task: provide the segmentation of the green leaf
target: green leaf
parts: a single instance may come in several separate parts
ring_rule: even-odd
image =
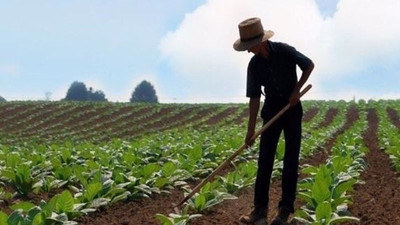
[[[66,213],[71,212],[73,211],[74,203],[74,199],[70,192],[66,190],[59,195],[59,196],[56,202],[55,208],[58,213]]]
[[[192,148],[194,149],[190,149],[188,156],[189,156],[190,160],[197,161],[201,159],[202,159],[203,155],[203,151],[201,147],[202,146],[197,145]]]
[[[96,183],[92,183],[88,185],[86,190],[84,194],[85,199],[90,202],[91,201],[95,198],[98,193],[102,190],[102,184],[98,182]]]
[[[339,184],[334,188],[333,192],[333,196],[331,197],[335,198],[333,199],[341,197],[343,193],[344,193],[352,189],[352,187],[356,182],[355,178],[350,180],[346,181]]]
[[[11,225],[18,225],[24,220],[22,216],[22,211],[20,210],[16,210],[18,211],[15,211],[10,215],[9,216],[6,224]]]
[[[317,221],[323,222],[321,221],[325,220],[323,221],[329,221],[332,216],[332,209],[330,203],[326,201],[323,202],[317,206],[316,211],[316,217]]]
[[[32,208],[36,206],[32,203],[28,202],[21,202],[17,203],[9,207],[13,210],[22,209],[23,212],[27,212]]]
[[[32,224],[30,225],[41,225],[45,224],[43,220],[43,218],[41,214],[39,213],[37,214],[36,214],[32,221]]]
[[[330,193],[329,189],[330,181],[330,177],[326,176],[326,166],[321,166],[316,176],[315,182],[314,182],[312,190],[312,195],[313,199],[315,199],[318,204],[319,204],[326,200],[330,198]]]
[[[148,164],[143,168],[142,173],[142,175],[146,178],[150,177],[153,173],[157,172],[160,168],[161,167],[157,164],[153,163],[149,164]]]
[[[299,192],[298,194],[299,198],[304,200],[309,204],[312,206],[315,206],[313,205],[314,203],[312,198],[313,197],[308,194],[303,192]]]
[[[162,188],[163,187],[167,184],[169,183],[169,179],[162,177],[158,177],[160,178],[157,178],[155,183],[154,186],[158,188]]]
[[[175,164],[171,162],[168,162],[164,164],[161,170],[162,170],[163,175],[166,177],[171,177],[174,172],[175,172],[177,168]]]
[[[338,217],[334,218],[329,221],[328,225],[339,224],[345,222],[353,221],[357,222],[361,221],[358,218],[354,217],[346,216],[342,216],[344,217]]]
[[[199,210],[199,211],[204,208],[206,203],[206,199],[204,195],[202,194],[198,195],[195,199],[194,203],[195,207],[195,209]]]
[[[156,214],[155,216],[157,220],[161,222],[164,225],[174,225],[174,224],[170,218],[162,214]]]
[[[6,225],[7,224],[8,216],[7,214],[1,211],[0,212],[0,224],[2,224]]]

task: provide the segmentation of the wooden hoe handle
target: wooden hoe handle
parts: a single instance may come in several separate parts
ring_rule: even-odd
[[[241,147],[228,158],[219,166],[207,177],[199,184],[185,197],[176,205],[173,207],[175,208],[180,206],[193,196],[196,193],[208,182],[215,177],[215,175],[219,172],[243,151],[247,146],[245,142]],[[254,140],[263,132],[274,122],[279,118],[290,108],[290,104],[288,104],[280,111],[261,128],[255,133],[251,139],[252,140]],[[301,97],[307,92],[311,89],[312,85],[310,84],[304,88],[300,93],[300,97]]]

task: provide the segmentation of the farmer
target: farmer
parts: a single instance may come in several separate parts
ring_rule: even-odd
[[[240,221],[251,224],[266,224],[268,208],[270,182],[278,140],[283,129],[285,140],[285,150],[282,180],[282,196],[279,205],[279,213],[273,221],[273,225],[283,224],[287,222],[290,213],[294,213],[294,205],[297,183],[300,145],[301,141],[301,122],[303,114],[299,91],[310,76],[314,66],[312,61],[293,47],[284,43],[274,42],[268,40],[273,36],[274,32],[264,30],[259,18],[250,18],[239,24],[240,39],[235,42],[233,46],[236,51],[247,51],[254,54],[248,65],[247,76],[247,87],[246,96],[250,98],[249,105],[249,116],[248,129],[245,142],[249,147],[255,143],[251,138],[255,132],[256,118],[259,110],[261,94],[265,95],[265,101],[261,112],[261,116],[265,124],[290,102],[291,108],[261,134],[258,164],[258,170],[256,180],[254,198],[254,210],[249,214],[241,217]],[[302,70],[301,78],[297,82],[296,65]],[[261,90],[264,85],[264,94]]]

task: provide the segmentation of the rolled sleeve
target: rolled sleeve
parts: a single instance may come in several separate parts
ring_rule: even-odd
[[[258,82],[257,78],[257,74],[255,66],[255,60],[253,57],[252,59],[249,63],[247,71],[247,82],[246,97],[253,98],[260,98],[261,96],[261,86],[260,82]]]

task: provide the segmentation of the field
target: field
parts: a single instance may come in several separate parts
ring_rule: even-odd
[[[0,104],[0,224],[21,225],[36,224],[167,224],[240,224],[237,218],[251,210],[255,177],[257,170],[257,143],[242,154],[212,182],[207,185],[176,213],[171,206],[176,203],[243,143],[246,131],[248,109],[246,104],[155,104],[43,102],[8,102]],[[357,102],[333,101],[303,101],[303,133],[296,213],[291,224],[400,224],[400,100],[366,101],[361,100]],[[269,222],[277,212],[276,208],[280,197],[280,181],[285,142],[281,139],[276,157],[270,194]]]

